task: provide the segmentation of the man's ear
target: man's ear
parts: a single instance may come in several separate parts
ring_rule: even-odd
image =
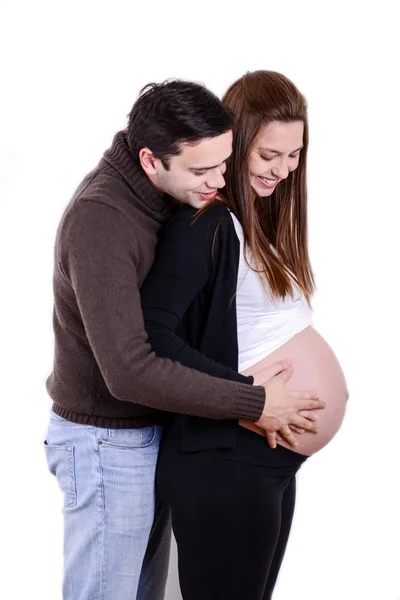
[[[148,176],[157,174],[156,163],[157,159],[150,149],[144,146],[139,152],[139,157],[140,163],[143,169]]]

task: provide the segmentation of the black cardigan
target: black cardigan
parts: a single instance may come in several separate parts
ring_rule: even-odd
[[[141,290],[143,312],[150,345],[157,355],[175,360],[186,366],[216,377],[252,384],[254,379],[238,373],[238,346],[235,296],[236,292],[240,245],[228,209],[222,205],[213,206],[196,219],[196,210],[187,205],[182,205],[161,232],[154,264]],[[191,451],[217,447],[230,447],[234,445],[237,420],[216,421],[202,418],[177,415],[173,424],[181,430],[181,450]]]

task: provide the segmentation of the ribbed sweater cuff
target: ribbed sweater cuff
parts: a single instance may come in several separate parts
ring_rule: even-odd
[[[265,389],[261,386],[252,386],[248,385],[240,388],[240,394],[235,404],[234,409],[235,414],[232,418],[245,419],[255,422],[261,417],[264,407],[266,399]]]

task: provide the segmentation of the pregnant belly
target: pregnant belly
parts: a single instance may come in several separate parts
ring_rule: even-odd
[[[309,456],[321,449],[332,439],[339,429],[344,417],[348,396],[348,392],[343,372],[335,355],[328,344],[313,327],[308,327],[302,331],[264,359],[246,370],[243,374],[255,376],[256,382],[259,378],[260,372],[270,365],[284,358],[291,358],[293,362],[294,372],[286,387],[291,390],[316,391],[326,403],[326,408],[314,411],[318,416],[318,433],[310,433],[294,434],[298,442],[295,452]],[[264,434],[256,425],[247,421],[239,421],[241,425],[260,434]],[[283,440],[280,445],[294,449]]]

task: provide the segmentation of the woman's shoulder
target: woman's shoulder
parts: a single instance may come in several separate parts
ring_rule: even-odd
[[[226,227],[233,224],[229,210],[223,203],[217,203],[207,208],[200,210],[194,208],[187,204],[183,204],[172,214],[165,227],[167,229],[174,229],[187,230],[193,232],[205,232],[211,229],[215,229],[221,225]]]

